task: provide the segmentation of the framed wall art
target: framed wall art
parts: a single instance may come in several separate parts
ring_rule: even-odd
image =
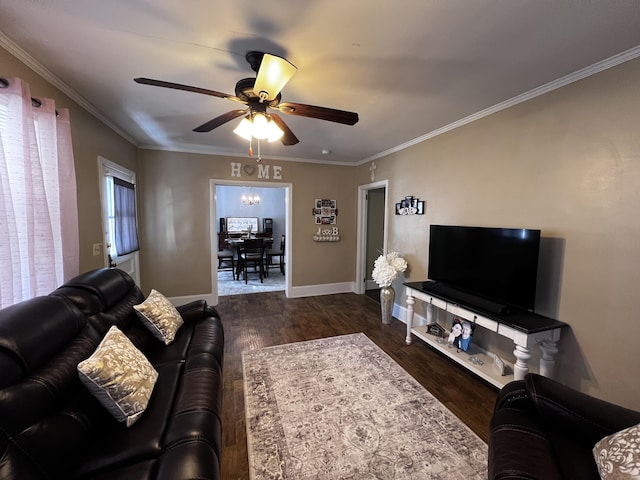
[[[336,200],[326,199],[315,199],[314,206],[312,213],[314,216],[314,223],[317,225],[335,225],[337,222],[338,209]]]
[[[226,217],[226,227],[228,233],[242,233],[249,232],[258,233],[258,217]]]
[[[395,204],[395,215],[421,215],[425,213],[425,201],[421,201],[416,197],[411,196],[407,196],[402,200]]]

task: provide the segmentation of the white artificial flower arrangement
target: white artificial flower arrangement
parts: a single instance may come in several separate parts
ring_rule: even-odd
[[[398,252],[388,252],[390,253],[380,255],[374,263],[374,269],[372,273],[372,276],[375,282],[381,287],[389,287],[399,274],[405,271],[408,265],[406,261],[402,258]]]

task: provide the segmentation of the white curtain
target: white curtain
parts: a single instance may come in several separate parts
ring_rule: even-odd
[[[68,109],[57,109],[52,99],[39,99],[34,106],[28,84],[17,78],[7,78],[0,86],[8,84],[5,88],[0,88],[0,308],[35,296],[47,294],[79,272],[79,248],[76,185]]]

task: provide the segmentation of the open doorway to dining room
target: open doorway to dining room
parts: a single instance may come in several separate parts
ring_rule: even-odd
[[[287,296],[290,284],[288,253],[290,222],[290,200],[291,188],[290,184],[267,182],[244,182],[211,180],[211,235],[212,283],[215,296],[237,295],[270,291],[284,291]],[[280,248],[282,236],[285,240],[285,252],[282,272],[279,265],[268,269],[268,276],[264,276],[261,282],[259,273],[250,268],[246,281],[238,270],[239,248],[238,242],[249,236],[263,238],[268,249],[276,250]],[[224,252],[233,254],[233,259],[220,260],[218,254]]]

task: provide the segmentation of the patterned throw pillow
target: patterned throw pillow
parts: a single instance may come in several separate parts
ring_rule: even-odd
[[[158,377],[158,373],[146,358],[116,326],[112,326],[103,339],[94,353],[87,359],[78,364],[79,377],[89,390],[119,422],[125,422],[128,428],[137,421],[146,408]]]
[[[183,320],[177,310],[166,297],[154,289],[152,289],[151,293],[144,302],[133,307],[142,321],[155,337],[161,341],[166,345],[170,344],[174,339],[177,331],[183,324]]]
[[[606,437],[601,440],[594,446],[593,453],[601,478],[607,480],[636,480],[640,479],[640,423]]]

